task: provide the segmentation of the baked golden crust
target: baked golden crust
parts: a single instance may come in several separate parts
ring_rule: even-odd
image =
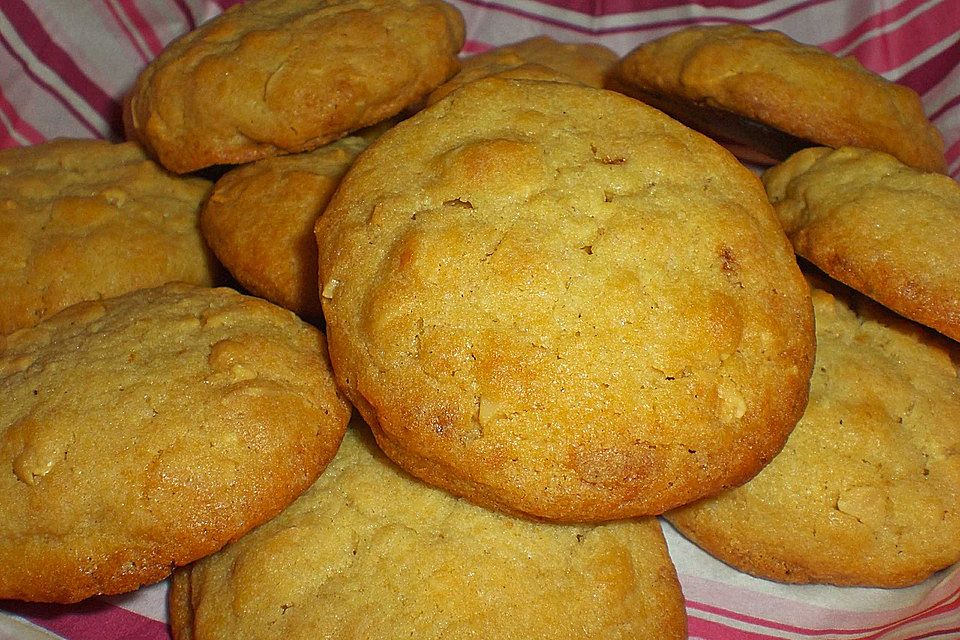
[[[459,69],[456,56],[464,42],[463,18],[456,9],[440,0],[324,0],[316,3],[299,0],[253,0],[234,7],[172,43],[142,72],[125,104],[125,122],[128,136],[141,142],[168,168],[181,174],[215,164],[241,164],[271,155],[309,150],[340,138],[350,132],[386,119],[420,100]]]
[[[357,158],[317,226],[322,295],[332,360],[339,383],[367,420],[387,454],[417,476],[484,505],[556,520],[599,520],[655,513],[747,480],[774,455],[803,411],[813,356],[812,312],[806,284],[757,178],[718,145],[652,109],[621,94],[570,84],[487,79],[472,83],[389,131]]]
[[[836,296],[822,290],[813,290],[818,342],[809,406],[781,453],[751,481],[741,487],[665,514],[668,519],[701,547],[737,568],[765,578],[794,583],[818,582],[845,585],[899,587],[920,582],[938,570],[960,560],[960,392],[956,370],[960,357],[956,344],[900,318],[848,291],[834,290]]]
[[[903,315],[960,341],[960,206],[960,185],[947,176],[914,170],[885,153],[853,148],[839,149],[813,148],[801,151],[765,173],[762,177],[772,203],[797,253],[841,281]]]
[[[926,117],[917,94],[909,88],[888,81],[866,69],[852,57],[839,58],[822,49],[796,42],[780,32],[756,30],[743,25],[689,27],[675,32],[653,42],[642,44],[623,58],[615,73],[624,90],[637,89],[660,98],[675,98],[735,112],[812,143],[829,147],[856,146],[882,150],[919,169],[944,173],[946,169],[942,137]]]
[[[617,54],[604,46],[594,43],[562,43],[548,36],[538,36],[486,51],[463,59],[461,71],[455,76],[432,92],[428,99],[428,104],[433,104],[467,82],[494,75],[515,79],[547,80],[576,82],[597,88],[604,87],[606,77],[619,60]]]
[[[35,146],[0,150],[0,286],[4,303],[0,307],[0,334],[36,324],[40,319],[79,301],[120,294],[177,280],[206,286],[213,285],[222,271],[202,238],[198,226],[199,209],[212,185],[206,180],[169,175],[133,143],[113,144],[104,141],[63,139]]]
[[[309,486],[336,452],[351,410],[335,388],[322,334],[284,309],[230,290],[171,284],[114,298],[76,304],[34,326],[0,338],[0,540],[0,598],[70,603],[93,595],[121,593],[167,577],[175,567],[209,554],[277,513]]]
[[[314,485],[279,516],[219,552],[175,573],[170,599],[171,624],[176,640],[226,638],[306,640],[316,638],[395,639],[481,638],[507,640],[522,637],[563,640],[636,638],[685,639],[684,601],[657,519],[650,518],[599,525],[553,525],[520,520],[478,507],[423,484],[399,470],[383,456],[362,424],[347,431],[338,455]]]
[[[201,230],[211,248],[237,281],[252,293],[293,311],[312,322],[320,322],[322,315],[318,291],[317,254],[314,225],[339,183],[340,178],[367,143],[363,138],[351,136],[312,151],[293,155],[271,157],[233,169],[218,180],[200,215]]]

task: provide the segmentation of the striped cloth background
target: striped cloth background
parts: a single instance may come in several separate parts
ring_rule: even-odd
[[[867,67],[920,93],[928,115],[944,135],[951,175],[960,177],[960,0],[700,0],[694,3],[640,0],[449,0],[463,11],[468,27],[467,53],[545,33],[563,41],[598,41],[623,55],[638,44],[688,24],[742,22],[758,28],[781,30],[799,41],[816,44],[838,54],[855,56]],[[172,39],[238,1],[227,0],[0,0],[0,147],[34,144],[57,136],[120,138],[119,100],[144,65]],[[960,567],[947,571],[914,588],[895,590],[847,589],[819,586],[786,586],[751,578],[715,561],[664,526],[687,600],[690,637],[714,640],[749,640],[815,638],[826,640],[918,640],[922,638],[960,638]],[[35,638],[168,640],[165,582],[122,597],[94,599],[70,607],[0,602],[0,640],[30,640]]]
[[[567,41],[595,40],[623,54],[639,43],[688,24],[740,22],[759,28],[778,29],[800,41],[818,45],[840,55],[853,55],[874,72],[914,88],[922,96],[927,113],[945,136],[951,174],[960,174],[960,2],[953,0],[706,0],[697,3],[639,0],[511,0],[503,3],[484,0],[454,0],[464,13],[468,27],[468,53],[542,33]],[[0,147],[30,144],[57,136],[120,137],[118,96],[123,94],[144,64],[157,54],[169,40],[215,14],[238,0],[101,0],[81,3],[62,0],[1,0],[0,15]]]

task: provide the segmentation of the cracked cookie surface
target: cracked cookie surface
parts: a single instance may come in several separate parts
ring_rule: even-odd
[[[649,518],[599,525],[561,525],[529,522],[484,509],[419,482],[392,464],[381,452],[360,420],[349,428],[337,456],[316,483],[280,515],[219,552],[175,573],[170,598],[171,622],[176,640],[243,637],[253,640],[282,637],[294,640],[313,638],[480,638],[508,640],[521,636],[557,640],[639,638],[686,638],[684,602],[657,519]]]
[[[833,284],[831,292],[813,289],[818,345],[808,408],[781,453],[751,481],[736,489],[665,514],[669,521],[704,549],[737,568],[761,577],[787,582],[892,587],[914,584],[960,559],[960,386],[958,379],[959,350],[953,342],[897,316],[848,289]]]
[[[636,101],[616,93],[576,85],[495,79],[476,80],[384,134],[354,163],[317,226],[322,294],[332,361],[339,383],[372,427],[384,451],[413,474],[484,505],[554,520],[597,520],[652,514],[747,480],[777,452],[803,410],[812,360],[813,334],[809,292],[757,178],[715,143]]]
[[[76,304],[34,326],[0,338],[0,512],[0,598],[69,603],[94,595],[121,593],[167,577],[174,567],[208,554],[277,513],[313,481],[336,451],[351,410],[336,392],[322,334],[278,306],[228,290],[173,284],[113,298]]]

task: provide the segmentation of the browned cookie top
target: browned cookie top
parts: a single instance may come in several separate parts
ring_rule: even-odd
[[[868,70],[852,57],[839,58],[822,49],[797,42],[780,32],[755,30],[744,25],[688,27],[638,47],[622,59],[616,74],[629,92],[639,91],[657,101],[678,100],[729,111],[773,127],[806,142],[834,147],[849,145],[877,149],[892,154],[908,164],[929,171],[946,172],[942,137],[926,118],[917,93],[907,87],[893,83]]]
[[[212,185],[207,180],[182,178],[168,174],[133,143],[114,144],[104,141],[63,139],[39,145],[0,151],[0,299],[0,334],[29,326],[74,302],[119,294],[172,281],[182,281],[200,285],[212,285],[221,270],[202,238],[198,224],[199,210]]]
[[[459,69],[456,57],[464,41],[464,24],[458,11],[441,0],[252,0],[235,7],[173,42],[140,76],[124,107],[128,135],[143,142],[169,169],[181,173],[216,164],[237,164],[276,154],[308,150],[385,119],[417,101]]]
[[[340,384],[369,422],[387,453],[416,475],[488,506],[560,520],[594,520],[655,513],[746,480],[777,452],[803,410],[813,354],[812,314],[808,290],[758,179],[715,143],[627,96],[578,85],[490,78],[473,82],[386,133],[357,159],[318,224],[322,296],[334,367]]]
[[[166,577],[173,568],[209,554],[277,513],[312,483],[337,450],[351,410],[336,392],[322,334],[286,310],[230,290],[171,284],[114,298],[76,304],[34,326],[0,338],[0,544],[0,598],[70,603],[97,594],[120,593]]]

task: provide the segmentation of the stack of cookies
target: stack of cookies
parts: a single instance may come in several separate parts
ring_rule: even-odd
[[[745,160],[775,165],[762,171],[762,182],[810,282],[816,319],[817,352],[807,409],[781,452],[757,477],[740,487],[668,512],[666,518],[705,550],[741,570],[777,581],[891,587],[914,584],[960,559],[960,387],[958,383],[960,295],[955,279],[960,269],[960,185],[946,175],[941,136],[926,119],[916,93],[869,72],[853,59],[841,59],[773,32],[760,32],[740,26],[690,28],[636,48],[619,62],[610,84],[660,107],[727,144]]]
[[[960,559],[960,386],[957,381],[960,296],[953,281],[960,264],[949,250],[960,223],[960,188],[943,171],[942,143],[909,90],[782,35],[728,27],[684,30],[620,57],[601,47],[534,38],[459,62],[464,19],[442,0],[249,0],[174,42],[143,71],[124,104],[128,143],[65,141],[0,153],[0,249],[7,300],[0,317],[0,459],[0,598],[68,603],[173,577],[169,614],[176,639],[315,637],[513,638],[682,638],[687,634],[683,598],[657,515],[734,568],[779,581],[892,586],[911,584]],[[856,91],[873,109],[836,105],[845,121],[798,88],[813,74],[836,95]],[[762,179],[722,145],[771,164]]]

